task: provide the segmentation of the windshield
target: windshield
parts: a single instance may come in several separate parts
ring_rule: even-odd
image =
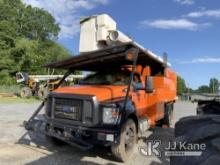
[[[128,84],[130,75],[130,72],[122,71],[117,71],[113,72],[99,72],[88,75],[88,76],[80,81],[79,84],[94,85],[126,85]]]

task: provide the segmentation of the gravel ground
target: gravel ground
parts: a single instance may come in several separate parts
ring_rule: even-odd
[[[97,165],[101,164],[108,165],[123,164],[115,161],[110,152],[109,148],[96,147],[89,151],[81,151],[73,147],[67,145],[61,146],[55,146],[53,145],[45,139],[44,135],[38,133],[38,134],[25,131],[22,125],[23,121],[28,119],[33,112],[40,103],[26,104],[0,104],[0,123],[0,165],[24,165],[22,164],[30,165],[43,165],[41,164],[54,165],[64,164],[68,165],[72,164],[77,165],[82,165],[86,164],[91,165]],[[163,148],[167,145],[169,141],[173,139],[173,128],[161,129],[163,128],[156,128],[148,132],[145,139],[139,141],[138,145],[134,153],[131,158],[126,164],[131,165],[152,165],[169,164],[169,159],[163,155]],[[160,148],[162,155],[161,157],[150,156],[146,157],[139,153],[139,147],[144,147],[147,145],[143,142],[146,140],[161,140],[162,144]],[[188,102],[178,102],[175,104],[174,117],[174,122],[178,121],[182,117],[190,115],[195,115],[195,111],[196,105]]]

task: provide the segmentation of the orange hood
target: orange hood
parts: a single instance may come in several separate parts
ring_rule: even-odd
[[[120,97],[124,97],[126,93],[124,90],[126,87],[127,86],[123,86],[101,85],[73,85],[75,86],[62,87],[55,90],[54,92],[59,93],[77,94],[86,95],[92,95],[96,96],[97,100],[101,102],[107,100]]]

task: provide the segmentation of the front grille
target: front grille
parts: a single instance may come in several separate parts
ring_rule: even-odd
[[[94,126],[98,124],[100,120],[99,119],[98,102],[96,101],[96,97],[92,96],[83,95],[67,94],[60,93],[50,92],[47,99],[46,111],[45,111],[48,121],[51,121],[60,123],[65,124],[67,123],[73,125]]]
[[[56,98],[55,97],[54,106],[54,117],[57,118],[73,120],[77,120],[77,121],[81,120],[82,104],[82,100],[78,99]]]

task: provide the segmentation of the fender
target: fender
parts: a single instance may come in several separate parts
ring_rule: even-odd
[[[129,117],[133,119],[135,122],[138,129],[138,118],[136,114],[136,110],[133,104],[132,103],[131,99],[128,99],[124,110],[123,106],[124,108],[124,100],[123,100],[119,102],[117,102],[117,104],[120,110],[120,116],[121,114],[120,120],[118,124],[119,127],[121,128],[121,127],[124,123]]]

